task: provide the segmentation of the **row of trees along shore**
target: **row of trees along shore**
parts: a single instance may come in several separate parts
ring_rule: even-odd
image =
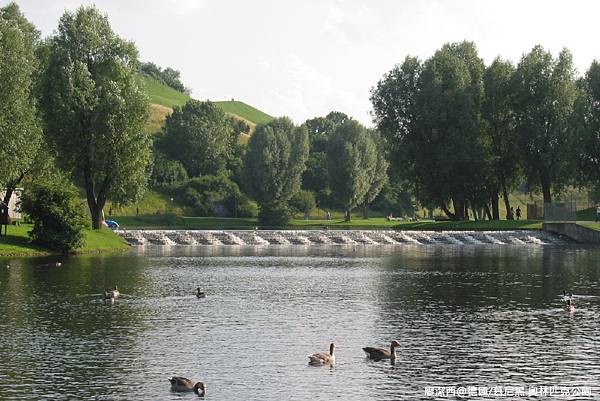
[[[539,45],[523,56],[517,67],[499,57],[486,67],[472,42],[446,44],[425,62],[411,56],[382,77],[370,92],[376,129],[367,128],[341,112],[308,120],[299,126],[284,116],[256,128],[247,145],[239,142],[239,132],[249,132],[249,125],[228,115],[211,102],[190,101],[167,116],[164,128],[157,134],[146,133],[149,105],[139,73],[177,79],[179,73],[152,65],[141,68],[136,46],[113,33],[107,17],[93,7],[83,7],[63,14],[54,35],[44,39],[13,2],[0,10],[0,139],[0,180],[8,195],[14,188],[52,175],[67,176],[83,191],[93,228],[100,228],[105,203],[128,204],[139,200],[147,186],[175,197],[199,215],[257,215],[263,225],[284,225],[290,220],[290,205],[296,210],[309,210],[315,206],[344,209],[349,220],[352,208],[361,207],[366,218],[370,204],[378,203],[381,209],[413,204],[414,199],[430,209],[440,207],[450,218],[465,219],[469,208],[486,213],[489,219],[499,219],[499,201],[502,197],[508,214],[510,209],[508,194],[524,179],[530,189],[541,191],[547,203],[567,185],[597,186],[600,175],[600,65],[595,61],[583,77],[576,75],[569,50],[564,50],[555,58]],[[256,200],[260,213],[252,207]]]
[[[564,48],[556,57],[539,45],[523,56],[517,65],[499,57],[486,67],[473,42],[466,42],[445,44],[426,61],[410,56],[383,76],[371,92],[374,121],[386,140],[393,172],[410,185],[418,201],[423,204],[442,208],[448,216],[458,219],[466,218],[469,204],[474,210],[484,210],[489,219],[499,219],[499,198],[503,197],[506,214],[510,216],[509,193],[524,180],[531,191],[541,191],[544,202],[549,202],[568,185],[595,188],[600,182],[600,64],[595,60],[583,76],[577,76],[570,51]]]

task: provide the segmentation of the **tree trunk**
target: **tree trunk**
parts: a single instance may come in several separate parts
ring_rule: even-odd
[[[499,197],[498,192],[494,192],[491,197],[492,212],[490,217],[488,212],[488,218],[491,220],[499,220]],[[486,214],[489,210],[489,208],[486,204]]]
[[[504,201],[506,212],[506,218],[507,220],[511,220],[514,218],[513,217],[510,212],[510,202],[508,193],[505,185],[503,185],[503,189],[502,187]]]
[[[441,208],[447,216],[449,218],[453,220],[457,219],[456,218],[455,214],[451,212],[450,211],[447,206],[445,204],[441,206]]]
[[[95,186],[90,169],[86,168],[84,171],[84,183],[86,191],[86,197],[92,220],[92,228],[96,230],[102,228],[103,213],[102,212],[106,202],[106,191],[111,181],[109,175],[103,181],[97,196],[95,194]]]
[[[363,205],[363,217],[364,219],[368,219],[368,203],[365,201]]]
[[[460,199],[453,198],[452,201],[453,201],[454,211],[454,220],[464,220],[465,216],[465,206],[466,206],[464,201]]]
[[[552,202],[551,195],[550,181],[546,178],[542,178],[541,181],[543,196],[544,203],[550,203]]]

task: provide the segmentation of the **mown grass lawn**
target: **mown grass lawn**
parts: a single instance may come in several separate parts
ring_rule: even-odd
[[[433,221],[429,220],[413,222],[407,221],[388,221],[383,217],[374,217],[369,219],[355,218],[350,222],[345,222],[341,219],[326,220],[322,219],[294,219],[287,227],[273,227],[271,228],[298,229],[387,229],[410,230],[507,230],[530,229],[541,229],[541,221],[530,221],[526,220],[514,221],[503,220],[499,221]],[[259,226],[257,218],[230,218],[208,217],[185,217],[167,214],[163,215],[119,216],[114,218],[122,228],[129,229],[204,229],[208,230],[229,229],[252,229]],[[268,229],[269,227],[259,227]]]
[[[33,227],[29,224],[23,224],[19,226],[8,226],[8,236],[0,236],[0,256],[32,256],[56,254],[56,252],[32,243],[31,242],[28,233]],[[79,254],[113,251],[121,251],[130,248],[123,239],[109,229],[95,230],[87,229],[84,231],[85,239],[85,245],[73,252]]]

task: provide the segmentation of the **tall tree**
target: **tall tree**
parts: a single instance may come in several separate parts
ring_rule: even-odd
[[[577,94],[571,53],[567,49],[563,49],[556,59],[539,44],[521,58],[514,75],[514,98],[520,147],[528,180],[530,186],[541,185],[544,203],[552,202],[552,192],[559,190],[568,180],[571,175],[571,168],[574,157],[573,152],[573,134],[571,120]]]
[[[344,208],[345,212],[345,219],[349,222],[351,210],[365,201],[367,194],[371,188],[377,165],[377,149],[371,135],[366,128],[354,120],[349,120],[338,127],[329,141],[328,148],[328,163],[329,181],[334,195]]]
[[[107,16],[103,15],[94,7],[82,7],[73,12],[65,12],[60,20],[57,32],[49,40],[49,49],[44,74],[42,104],[45,116],[47,134],[56,148],[59,161],[85,189],[87,201],[90,210],[93,228],[101,229],[102,211],[107,199],[122,203],[135,200],[142,192],[148,180],[148,166],[151,161],[151,140],[143,129],[148,113],[148,101],[138,77],[139,66],[138,55],[135,45],[118,37],[111,29]]]
[[[39,63],[36,54],[36,49],[39,44],[39,33],[35,28],[23,15],[15,3],[11,3],[5,7],[0,8],[0,162],[0,185],[5,188],[9,187],[23,175],[33,163],[38,149],[41,145],[41,129],[37,113],[37,93],[36,89]],[[13,191],[9,190],[5,200],[9,199]]]
[[[195,100],[190,100],[184,106],[175,108],[172,114],[167,117],[163,131],[165,135],[160,139],[158,147],[170,158],[181,162],[190,177],[195,177],[203,175],[214,175],[226,169],[227,161],[232,157],[238,134],[234,130],[230,118],[215,104],[211,102],[202,102]]]
[[[484,141],[489,153],[490,161],[490,176],[488,180],[491,190],[492,215],[495,220],[499,219],[498,201],[500,192],[503,198],[507,217],[511,218],[510,209],[509,191],[513,189],[519,176],[520,162],[516,132],[516,121],[512,98],[512,76],[515,69],[511,62],[496,58],[490,66],[486,68],[484,76],[485,95],[483,103],[482,112],[485,122]]]
[[[308,159],[306,163],[307,168],[302,177],[302,188],[315,192],[321,205],[329,201],[327,196],[330,192],[328,181],[327,162],[327,145],[330,138],[337,127],[349,119],[346,114],[339,112],[330,112],[327,116],[310,119],[303,124],[307,129],[308,133],[310,150]]]
[[[370,177],[370,184],[362,202],[363,206],[363,218],[368,220],[368,210],[369,206],[381,192],[384,187],[388,182],[388,173],[387,173],[389,165],[386,155],[385,143],[379,132],[375,130],[368,130],[376,150],[376,157],[375,166],[373,173]]]
[[[273,120],[267,124],[258,126],[250,139],[245,159],[245,167],[248,189],[261,206],[262,216],[266,216],[263,209],[268,209],[276,204],[278,209],[281,205],[285,206],[293,194],[300,189],[302,173],[304,172],[309,150],[307,131],[305,127],[295,127],[290,118],[282,117]]]
[[[579,153],[577,166],[579,173],[579,179],[581,184],[600,187],[600,62],[594,60],[583,78],[579,80],[580,91],[575,106],[575,113],[572,122],[575,129],[576,137],[576,148]]]
[[[485,171],[485,159],[480,141],[481,125],[481,104],[483,97],[483,61],[479,58],[474,44],[470,42],[462,42],[445,45],[426,61],[419,77],[418,90],[415,99],[415,127],[410,138],[414,161],[414,178],[417,188],[417,194],[423,204],[436,203],[451,217],[457,219],[467,218],[467,202],[477,198],[483,186],[483,178],[480,172]],[[453,214],[447,207],[447,201],[452,201],[454,208]]]

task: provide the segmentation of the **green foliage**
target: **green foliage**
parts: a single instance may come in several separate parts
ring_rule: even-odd
[[[11,3],[0,9],[0,159],[0,185],[3,187],[18,177],[31,166],[42,141],[40,124],[37,117],[36,93],[36,85],[38,73],[38,60],[36,56],[36,50],[39,40],[39,33],[35,28],[23,15],[15,3]]]
[[[193,177],[216,174],[224,170],[228,161],[232,156],[237,139],[237,135],[234,131],[230,120],[221,109],[211,102],[200,102],[196,100],[190,100],[182,108],[176,107],[171,115],[167,117],[164,129],[164,134],[158,144],[158,148],[164,152],[169,158],[179,161],[185,168],[189,176]]]
[[[60,252],[67,253],[82,245],[84,237],[83,230],[85,226],[86,219],[76,188],[66,180],[62,179],[46,180],[34,183],[24,191],[21,200],[21,208],[35,223],[30,235],[34,242]]]
[[[195,216],[210,216],[249,217],[256,216],[257,208],[252,203],[246,195],[242,193],[236,183],[223,174],[211,175],[193,178],[182,184],[176,190],[184,205],[192,208]]]
[[[295,127],[289,118],[278,118],[267,124],[258,127],[249,142],[245,160],[246,172],[248,176],[247,184],[251,193],[261,205],[268,202],[275,201],[287,202],[293,194],[300,189],[301,177],[305,169],[305,164],[308,154],[308,137],[306,129],[302,127]]]
[[[145,62],[140,64],[140,70],[143,75],[150,77],[155,80],[181,93],[189,94],[189,90],[185,88],[183,84],[180,80],[180,72],[169,67],[163,69],[155,64],[151,62]]]
[[[302,212],[305,216],[309,216],[311,212],[316,206],[316,201],[314,193],[312,191],[302,190],[294,194],[289,201],[289,205],[292,211],[297,212]]]
[[[330,185],[334,195],[347,212],[364,201],[371,186],[377,164],[377,149],[371,135],[367,129],[354,120],[349,120],[338,127],[329,141],[328,148],[328,168]]]
[[[158,188],[162,186],[171,185],[188,180],[188,176],[186,171],[182,164],[178,161],[169,159],[159,151],[154,151],[154,161],[152,170],[152,174],[150,178],[150,184],[152,188]]]
[[[329,190],[327,164],[327,154],[326,156],[328,142],[337,127],[350,119],[346,114],[338,112],[331,112],[325,117],[319,117],[307,120],[303,125],[308,131],[310,149],[305,171],[302,178],[302,188],[313,191],[316,193],[323,193]]]
[[[600,185],[600,63],[597,61],[593,61],[589,69],[579,83],[580,89],[575,105],[575,110],[572,122],[575,131],[576,149],[578,150],[577,167],[579,174],[579,180],[581,184],[593,186],[594,191],[595,201],[599,200],[598,192]]]
[[[91,214],[93,228],[100,229],[101,212],[108,198],[123,204],[139,198],[148,181],[148,167],[151,161],[151,141],[143,128],[147,118],[148,102],[138,78],[138,53],[133,43],[122,40],[112,31],[107,17],[103,15],[94,7],[81,7],[75,13],[67,12],[61,17],[57,32],[49,41],[49,48],[45,68],[42,102],[48,135],[57,151],[58,162],[84,186]]]
[[[262,226],[271,227],[280,227],[285,226],[290,223],[292,216],[291,212],[286,202],[279,200],[273,200],[261,204],[258,219]]]
[[[572,175],[573,149],[573,134],[571,119],[578,93],[574,78],[574,69],[570,52],[564,48],[555,60],[550,53],[538,45],[521,58],[513,77],[514,107],[517,119],[517,128],[520,139],[519,143],[528,180],[530,186],[540,185],[544,196],[544,202],[551,202],[551,191],[559,191]]]

